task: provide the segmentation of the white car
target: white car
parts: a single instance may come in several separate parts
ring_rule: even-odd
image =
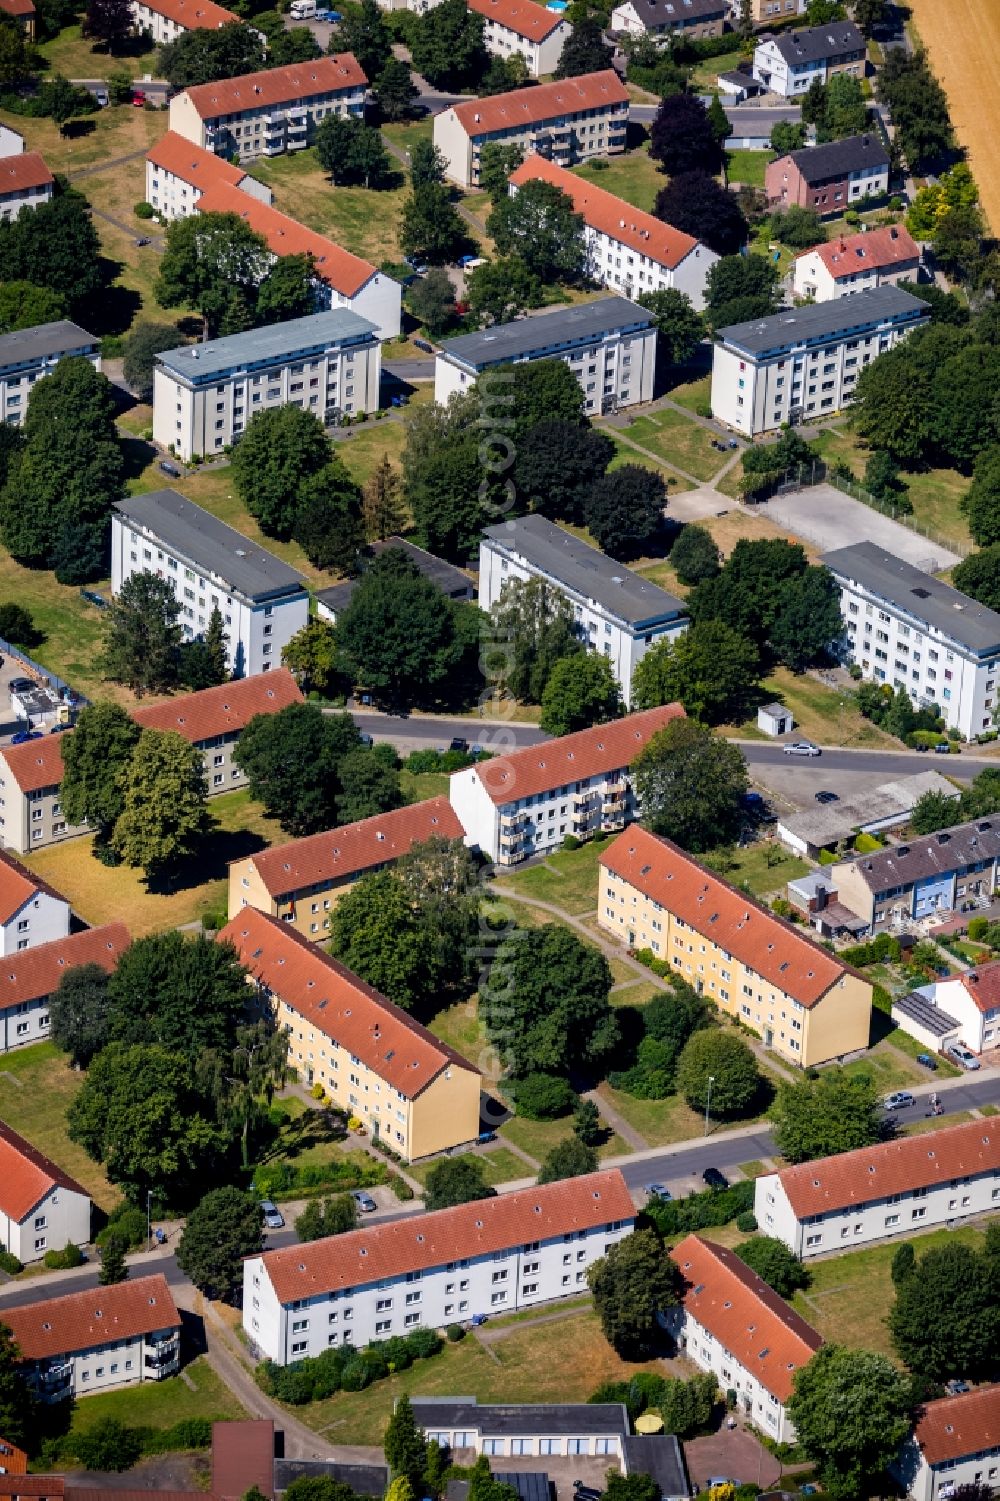
[[[980,1060],[966,1047],[960,1043],[953,1043],[946,1048],[946,1054],[967,1071],[975,1071],[981,1068]]]
[[[784,745],[783,749],[784,755],[791,755],[809,757],[817,757],[821,755],[821,749],[807,740],[789,743]]]

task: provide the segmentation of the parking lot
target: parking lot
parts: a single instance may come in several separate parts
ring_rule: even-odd
[[[777,496],[755,507],[756,512],[824,550],[832,550],[854,544],[860,539],[868,540],[926,572],[939,572],[959,562],[958,555],[845,494],[834,486],[822,484],[813,487]]]

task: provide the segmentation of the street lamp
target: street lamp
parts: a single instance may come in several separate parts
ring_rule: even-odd
[[[712,1087],[714,1080],[714,1076],[708,1075],[708,1085],[706,1102],[704,1135],[708,1136],[710,1125],[710,1111]]]
[[[152,1193],[151,1189],[147,1189],[147,1253],[151,1248],[151,1205]]]

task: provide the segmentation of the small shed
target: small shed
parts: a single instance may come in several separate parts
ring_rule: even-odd
[[[773,702],[758,708],[757,723],[758,728],[768,735],[775,737],[792,732],[794,721],[791,711],[779,703]]]
[[[896,1025],[932,1053],[942,1050],[950,1043],[958,1040],[961,1028],[960,1022],[943,1011],[924,992],[914,991],[892,1001],[891,1016]]]

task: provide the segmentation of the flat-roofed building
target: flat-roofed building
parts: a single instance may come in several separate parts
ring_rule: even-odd
[[[428,1441],[451,1450],[469,1450],[492,1460],[498,1457],[606,1456],[609,1460],[622,1458],[623,1445],[630,1428],[628,1413],[622,1403],[488,1404],[473,1398],[424,1397],[418,1394],[411,1397],[414,1419]]]
[[[402,552],[406,559],[446,597],[456,602],[472,600],[475,591],[471,578],[462,570],[430,553],[404,538],[395,536],[369,544],[368,551],[374,558],[389,550]],[[318,616],[334,625],[339,615],[346,609],[354,595],[358,580],[350,579],[314,592]]]
[[[558,848],[568,834],[580,840],[618,830],[635,819],[640,810],[629,769],[653,736],[675,718],[684,717],[684,708],[676,702],[502,755],[452,774],[449,787],[450,802],[466,832],[466,843],[505,867]]]
[[[172,581],[181,609],[180,617],[186,639],[202,638],[214,607],[222,614],[228,645],[228,667],[235,677],[251,676],[280,666],[282,649],[308,620],[308,595],[301,576],[285,563],[174,490],[161,490],[130,497],[115,504],[112,515],[112,592],[117,595],[126,579],[145,571]]]
[[[759,1035],[765,1044],[789,1062],[807,1068],[868,1047],[871,1020],[872,984],[838,957],[707,869],[676,845],[634,825],[601,854],[598,923],[630,948],[647,949],[720,1009]]]
[[[830,570],[840,590],[846,644],[845,659],[859,666],[864,679],[904,689],[918,706],[935,705],[946,724],[970,739],[994,726],[1000,698],[1000,615],[938,578],[889,553],[872,541],[861,541],[822,555],[822,563]]]
[[[15,425],[22,425],[27,414],[29,398],[34,384],[52,372],[62,358],[85,357],[97,370],[101,369],[100,341],[73,322],[61,320],[0,335],[0,420]]]
[[[162,218],[169,221],[194,214],[199,199],[208,187],[216,184],[233,187],[269,206],[273,201],[272,190],[237,167],[170,130],[146,153],[146,199]]]
[[[8,956],[69,935],[71,914],[70,903],[64,896],[6,852],[0,851],[0,955]]]
[[[243,18],[211,0],[132,0],[131,7],[133,30],[138,33],[148,32],[156,45],[168,44],[191,30],[211,29],[216,31],[226,25],[243,24]]]
[[[466,394],[484,372],[509,364],[549,358],[562,359],[577,378],[585,395],[585,409],[591,417],[653,399],[657,332],[651,313],[623,297],[606,297],[444,340],[435,361],[435,401],[445,405],[453,394]]]
[[[506,1313],[579,1293],[587,1287],[587,1269],[634,1228],[635,1210],[620,1170],[612,1169],[388,1222],[244,1260],[243,1326],[255,1350],[282,1365],[344,1343],[361,1349],[367,1342],[418,1327],[437,1328],[484,1313]]]
[[[696,239],[633,206],[603,188],[536,154],[531,156],[509,177],[512,192],[531,181],[546,181],[570,196],[575,211],[583,216],[588,256],[587,273],[594,281],[627,298],[670,288],[685,293],[698,311],[704,308],[707,276],[718,255]]]
[[[635,37],[650,36],[656,39],[668,39],[673,36],[688,38],[718,37],[723,34],[730,0],[625,0],[612,10],[610,28],[613,32],[626,34]]]
[[[238,156],[241,162],[305,148],[314,144],[317,126],[325,117],[363,117],[368,80],[352,53],[342,53],[189,87],[172,97],[169,107],[170,129],[196,145],[225,157]]]
[[[890,1472],[914,1501],[946,1501],[962,1486],[978,1486],[994,1493],[1000,1481],[1000,1384],[988,1384],[963,1393],[926,1402],[917,1409],[914,1427],[899,1457],[890,1467]]]
[[[50,1038],[50,999],[68,970],[83,965],[96,965],[110,974],[131,942],[127,928],[120,922],[100,927],[85,929],[8,956],[0,973],[0,1054]]]
[[[844,20],[765,36],[757,43],[753,59],[753,75],[771,91],[787,97],[794,97],[805,93],[814,81],[824,83],[840,72],[860,79],[865,76],[867,50],[864,36],[852,22]]]
[[[943,1021],[952,1023],[951,1040],[958,1040],[977,1054],[1000,1047],[1000,960],[994,960],[917,988],[912,994],[940,1009]]]
[[[718,329],[713,350],[711,401],[713,416],[750,438],[790,422],[819,420],[851,404],[860,370],[929,320],[929,306],[896,286],[885,285],[842,300],[803,305],[766,317]]]
[[[492,610],[509,582],[541,579],[570,603],[577,633],[589,650],[606,655],[620,687],[625,705],[630,705],[634,670],[647,651],[663,639],[676,639],[690,623],[682,601],[538,514],[530,514],[485,529],[479,548],[479,605],[485,612]]]
[[[843,236],[799,253],[792,262],[792,284],[795,295],[819,302],[855,295],[859,292],[887,284],[896,285],[901,281],[916,282],[920,267],[920,249],[903,225],[879,226],[851,236]]]
[[[521,57],[530,77],[537,78],[554,72],[559,62],[563,48],[573,29],[562,13],[552,10],[531,0],[468,0],[470,10],[484,17],[484,42],[488,52],[505,60],[511,57]]]
[[[270,848],[229,864],[229,917],[234,919],[245,906],[275,916],[309,939],[320,942],[329,937],[330,913],[340,896],[363,875],[382,869],[409,853],[414,846],[433,838],[462,840],[465,831],[446,797],[441,796]]]
[[[86,825],[69,825],[61,808],[61,786],[64,770],[60,734],[52,734],[37,740],[0,748],[0,797],[3,801],[0,817],[0,837],[4,848],[23,854],[86,832]]]
[[[61,1250],[68,1245],[82,1246],[89,1242],[91,1231],[91,1200],[85,1189],[17,1132],[0,1120],[0,1247],[26,1265],[41,1260],[48,1249]]]
[[[154,373],[153,440],[186,461],[197,455],[208,457],[236,443],[256,413],[280,406],[296,406],[311,412],[327,425],[341,416],[377,410],[381,375],[381,348],[373,323],[346,308],[340,307],[253,330],[157,353]]]
[[[520,146],[526,155],[534,151],[566,166],[598,156],[621,153],[625,148],[629,105],[627,90],[614,70],[610,69],[450,106],[434,117],[434,143],[446,158],[446,175],[463,187],[478,187],[480,150],[488,141]]]
[[[763,1233],[780,1239],[795,1255],[803,1259],[913,1233],[987,1214],[996,1214],[1000,1203],[1000,1132],[990,1119],[979,1119],[928,1134],[901,1136],[894,1140],[789,1167],[756,1177],[754,1212]]]
[[[54,190],[54,179],[42,156],[36,152],[23,152],[15,155],[0,157],[0,221],[16,219],[22,208],[33,208],[50,200]]]
[[[990,816],[850,858],[829,868],[831,882],[838,890],[841,900],[864,921],[871,932],[899,927],[954,911],[965,902],[985,908],[1000,882],[1000,816]]]
[[[769,202],[785,206],[796,205],[815,209],[821,216],[840,215],[847,209],[865,205],[865,200],[883,197],[888,191],[890,168],[889,154],[880,137],[874,131],[798,150],[771,161],[765,169],[765,189]]]
[[[716,1377],[722,1391],[735,1390],[739,1413],[777,1443],[795,1443],[795,1431],[786,1411],[796,1371],[806,1366],[823,1342],[821,1336],[730,1249],[691,1233],[672,1249],[671,1257],[683,1275],[685,1288],[679,1304],[660,1313],[660,1321],[692,1361]]]
[[[248,906],[242,909],[219,933],[219,942],[231,942],[279,1027],[289,1035],[289,1061],[307,1088],[319,1083],[340,1110],[359,1118],[368,1130],[409,1161],[476,1140],[479,1133],[481,1076],[477,1068],[334,959],[282,921]]]

